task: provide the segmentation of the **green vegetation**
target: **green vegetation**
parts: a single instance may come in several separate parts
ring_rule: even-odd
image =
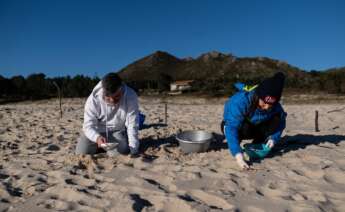
[[[101,80],[97,77],[92,78],[81,75],[77,75],[72,78],[68,76],[66,77],[47,78],[42,72],[38,74],[32,74],[25,78],[22,76],[15,76],[9,79],[5,78],[0,75],[0,100],[5,101],[36,100],[49,98],[57,96],[57,90],[53,83],[54,82],[60,87],[62,91],[62,95],[65,97],[84,97],[88,96],[91,92],[94,86]]]

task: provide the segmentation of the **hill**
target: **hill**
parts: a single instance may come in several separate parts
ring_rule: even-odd
[[[241,58],[233,55],[214,51],[203,54],[196,58],[178,58],[166,52],[158,51],[130,64],[119,71],[120,76],[133,86],[139,89],[157,89],[161,91],[167,91],[171,82],[181,80],[194,80],[193,86],[194,90],[201,92],[221,94],[228,93],[233,91],[231,85],[235,82],[240,81],[251,84],[255,84],[259,82],[264,78],[272,75],[279,70],[283,72],[287,75],[286,86],[287,90],[297,92],[305,92],[328,91],[332,93],[339,93],[345,92],[345,86],[342,86],[345,82],[345,68],[339,69],[332,69],[321,72],[315,71],[309,72],[291,65],[286,62],[265,57],[245,57]]]

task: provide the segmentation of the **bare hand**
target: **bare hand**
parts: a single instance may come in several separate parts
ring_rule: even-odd
[[[250,167],[249,166],[245,161],[243,157],[243,154],[242,153],[238,153],[237,155],[236,153],[235,159],[236,157],[236,161],[239,166],[242,170],[248,170]]]
[[[96,141],[96,142],[98,146],[98,148],[102,148],[101,147],[102,144],[106,144],[107,142],[106,138],[105,138],[101,136],[99,136]]]
[[[271,139],[269,139],[266,144],[266,146],[270,148],[271,150],[274,146],[274,141]]]

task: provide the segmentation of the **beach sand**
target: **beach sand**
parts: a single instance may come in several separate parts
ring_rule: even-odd
[[[223,114],[223,102],[203,99],[168,99],[168,119],[165,127],[165,106],[160,99],[140,98],[140,107],[146,116],[146,128],[140,131],[141,150],[145,154],[137,159],[119,155],[110,159],[104,153],[93,156],[80,156],[74,155],[75,146],[82,127],[83,111],[85,99],[63,99],[63,118],[61,119],[57,100],[30,102],[0,105],[0,211],[44,211],[51,210],[102,211],[260,211],[345,211],[345,105],[339,103],[317,105],[313,104],[298,105],[294,104],[283,106],[288,114],[287,125],[281,144],[277,146],[269,157],[251,164],[253,169],[249,171],[241,171],[230,154],[225,141],[221,136],[219,124]],[[184,155],[180,150],[174,136],[178,131],[200,129],[212,132],[218,140],[211,144],[210,150],[204,153]],[[314,119],[316,109],[319,113],[319,132],[315,132]]]

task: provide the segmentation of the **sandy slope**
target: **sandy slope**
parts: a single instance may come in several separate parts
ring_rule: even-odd
[[[152,99],[141,99],[141,108],[147,116],[147,128],[141,131],[141,147],[146,156],[134,159],[127,156],[120,156],[108,159],[104,153],[94,157],[73,155],[74,149],[81,127],[83,112],[83,100],[68,100],[64,102],[64,117],[60,120],[57,101],[30,102],[0,106],[0,210],[29,211],[62,210],[113,211],[145,210],[150,211],[214,211],[219,210],[238,211],[344,211],[345,201],[345,106],[341,104],[325,105],[289,105],[285,107],[288,114],[287,127],[282,144],[278,146],[270,157],[262,161],[257,161],[252,164],[253,170],[244,172],[239,170],[220,135],[219,124],[222,114],[223,104],[198,100],[170,101],[168,108],[168,127],[164,127],[164,105]],[[207,153],[185,155],[181,153],[173,136],[178,131],[188,129],[204,129],[215,133],[218,140]],[[320,132],[314,132],[314,118],[315,110],[319,111]]]

